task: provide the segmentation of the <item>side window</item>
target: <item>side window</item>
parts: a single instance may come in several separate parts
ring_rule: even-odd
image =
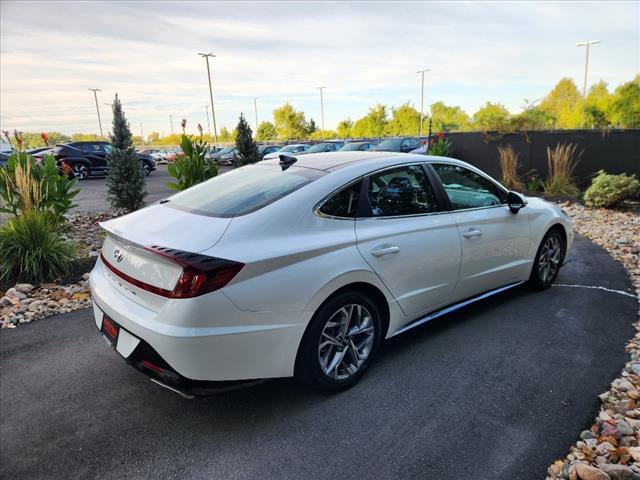
[[[326,200],[319,210],[323,214],[331,216],[352,218],[356,216],[356,213],[361,190],[362,181],[359,181],[339,191]]]
[[[368,197],[371,208],[372,216],[378,217],[420,214],[437,212],[438,208],[434,193],[421,165],[411,165],[390,169],[371,176],[369,182]]]
[[[507,203],[507,195],[500,188],[490,181],[485,178],[466,168],[460,166],[447,164],[432,164],[442,182],[454,210],[458,210],[493,206]]]

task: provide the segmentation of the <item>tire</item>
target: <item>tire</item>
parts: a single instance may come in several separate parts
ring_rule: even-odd
[[[563,236],[559,230],[554,228],[547,232],[541,242],[536,255],[529,281],[529,285],[536,290],[542,290],[550,287],[556,278],[564,260],[566,249],[566,243]]]
[[[149,166],[145,164],[143,164],[142,169],[145,175],[145,176],[149,176],[151,172],[151,170]]]
[[[89,175],[89,169],[85,164],[79,163],[75,163],[72,168],[75,179],[76,178],[81,181],[81,180],[85,180]]]
[[[382,319],[379,309],[369,297],[358,291],[349,291],[338,294],[326,301],[317,311],[311,321],[301,343],[296,364],[295,375],[303,382],[314,389],[325,392],[336,392],[353,386],[364,374],[374,357],[381,341]]]

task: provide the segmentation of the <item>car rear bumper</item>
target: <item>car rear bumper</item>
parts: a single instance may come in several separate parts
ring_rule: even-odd
[[[190,299],[170,299],[154,310],[131,299],[130,294],[136,288],[128,285],[123,286],[129,294],[125,294],[122,284],[110,275],[99,259],[90,276],[90,282],[96,326],[100,329],[105,315],[119,325],[124,333],[117,341],[116,351],[134,365],[138,359],[140,345],[146,345],[176,374],[179,385],[196,381],[232,381],[292,376],[299,344],[311,314],[305,313],[250,312],[239,309],[220,291]]]

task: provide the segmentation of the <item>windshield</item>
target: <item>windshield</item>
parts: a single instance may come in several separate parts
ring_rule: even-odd
[[[296,147],[296,145],[288,145],[283,147],[277,152],[293,152]]]
[[[358,143],[347,143],[343,148],[342,146],[341,151],[357,151],[364,144]]]
[[[324,152],[328,144],[326,143],[321,143],[313,146],[306,150],[307,153],[311,153]]]
[[[198,214],[219,217],[233,217],[243,215],[259,209],[283,197],[326,174],[319,170],[295,167],[291,167],[283,171],[279,165],[250,165],[218,176],[194,186],[169,198],[168,206]]]
[[[231,147],[226,147],[221,150],[215,153],[221,154],[224,154],[232,152],[237,147],[233,146]]]
[[[373,148],[373,150],[385,150],[391,148],[399,148],[402,142],[402,139],[389,139],[382,141],[378,146]]]

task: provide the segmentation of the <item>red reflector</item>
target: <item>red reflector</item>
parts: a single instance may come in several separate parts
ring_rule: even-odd
[[[154,371],[158,373],[162,373],[166,370],[146,360],[142,360],[141,364],[147,368]]]
[[[112,339],[116,338],[118,333],[118,329],[108,317],[104,316],[103,319],[103,329],[108,336]]]

